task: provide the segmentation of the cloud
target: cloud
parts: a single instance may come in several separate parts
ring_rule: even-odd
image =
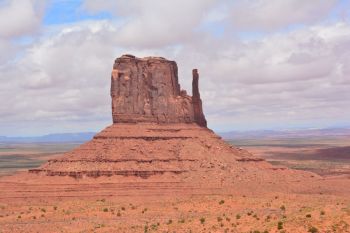
[[[206,16],[217,1],[215,0],[182,0],[174,1],[150,0],[109,1],[105,0],[98,3],[92,0],[86,0],[83,7],[91,12],[106,11],[113,13],[118,17],[120,25],[116,39],[118,45],[136,48],[157,48],[169,45],[174,45],[193,38],[196,33],[196,28],[199,27],[202,21]]]
[[[294,0],[240,0],[230,4],[232,9],[229,12],[229,21],[230,25],[241,30],[265,30],[270,31],[283,28],[290,25],[299,24],[308,24],[316,22],[323,19],[327,16],[336,5],[337,1],[335,0],[316,0],[312,1]]]
[[[30,34],[39,28],[43,16],[45,3],[44,1],[24,0],[19,1],[17,0],[5,0],[0,3],[0,37],[8,38]]]
[[[162,1],[127,1],[96,1],[86,0],[82,7],[92,14],[108,10],[114,14],[114,19],[81,21],[68,24],[25,26],[26,30],[17,30],[6,34],[7,36],[24,35],[41,27],[42,33],[35,35],[33,41],[24,46],[11,48],[11,38],[0,38],[0,69],[0,99],[5,100],[0,106],[0,127],[5,134],[38,134],[54,132],[65,132],[98,130],[111,123],[110,100],[109,92],[110,72],[115,58],[128,52],[137,56],[161,56],[177,61],[181,86],[191,93],[191,69],[199,68],[201,94],[210,127],[218,130],[229,129],[237,129],[285,127],[294,127],[304,125],[328,126],[334,122],[348,122],[350,115],[348,108],[350,101],[349,87],[350,61],[350,25],[347,21],[329,22],[321,22],[332,7],[333,1],[324,1],[314,4],[314,14],[310,16],[309,3],[299,2],[298,10],[305,13],[303,17],[293,18],[293,1],[285,1],[291,11],[281,15],[273,10],[274,16],[266,18],[272,22],[258,22],[255,26],[240,24],[243,30],[250,30],[256,26],[270,32],[248,40],[237,36],[239,26],[227,27],[232,18],[241,16],[226,1],[178,1],[166,4]],[[282,7],[277,1],[266,2],[258,1],[262,8],[254,8],[252,15],[259,15],[261,10]],[[290,30],[276,30],[287,25],[303,22],[305,26]],[[257,4],[257,1],[238,1],[242,4]],[[225,29],[222,33],[217,33],[217,27]]]

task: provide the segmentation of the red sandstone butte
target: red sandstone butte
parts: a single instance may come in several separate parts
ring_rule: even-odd
[[[255,156],[246,151],[230,145],[224,141],[211,130],[206,127],[207,123],[203,112],[198,83],[199,79],[198,71],[193,69],[192,96],[187,95],[185,90],[181,90],[178,79],[176,62],[159,57],[137,58],[131,55],[124,55],[114,61],[111,79],[111,88],[113,124],[100,132],[90,141],[85,143],[77,148],[49,161],[37,169],[30,170],[31,175],[38,175],[42,177],[72,177],[77,179],[93,177],[91,178],[111,177],[118,182],[133,179],[142,180],[147,183],[154,182],[157,186],[161,184],[172,190],[179,190],[177,185],[190,187],[193,193],[195,189],[204,193],[207,187],[211,190],[233,182],[283,182],[289,179],[297,179],[311,176],[307,173],[292,171],[285,168],[274,167],[262,159]],[[231,188],[225,188],[226,192]]]
[[[160,57],[155,57],[137,58],[131,55],[125,55],[116,59],[113,68],[111,80],[112,113],[113,117],[113,123],[130,123],[141,122],[164,123],[196,123],[201,126],[206,127],[206,121],[202,109],[202,104],[199,93],[198,84],[198,74],[197,69],[193,70],[193,97],[186,94],[186,91],[180,89],[180,85],[178,81],[178,70],[176,62],[167,60]]]

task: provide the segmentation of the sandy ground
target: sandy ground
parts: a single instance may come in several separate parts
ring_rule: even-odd
[[[261,185],[255,182],[247,183],[241,183],[215,191],[214,189],[202,191],[187,190],[182,186],[154,183],[150,181],[141,185],[138,181],[121,183],[117,183],[112,179],[91,179],[76,182],[73,178],[66,178],[59,184],[49,186],[44,178],[41,183],[32,183],[28,186],[10,188],[14,181],[13,176],[6,181],[2,177],[0,197],[0,232],[256,232],[350,232],[350,179],[346,177],[318,178],[311,183],[302,185],[289,184],[298,188],[288,190],[285,186],[277,187]],[[245,187],[250,185],[250,189],[246,191]],[[8,190],[14,190],[10,196]]]
[[[346,172],[340,174],[333,173],[323,177],[313,173],[295,171],[282,168],[271,169],[265,165],[258,165],[254,162],[233,163],[231,173],[225,173],[224,167],[216,170],[212,173],[199,173],[194,176],[175,177],[171,175],[153,176],[147,179],[124,177],[108,177],[76,179],[69,177],[48,177],[21,172],[12,176],[4,176],[0,178],[0,232],[158,232],[242,232],[246,233],[299,232],[350,232],[350,179]],[[262,157],[277,151],[300,154],[295,148],[289,151],[284,147],[250,147],[251,151]],[[311,160],[302,160],[309,167]],[[321,166],[318,160],[314,160],[317,166]],[[300,165],[300,160],[295,160]]]

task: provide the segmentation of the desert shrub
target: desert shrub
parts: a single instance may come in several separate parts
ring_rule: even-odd
[[[103,211],[104,212],[108,212],[108,208],[104,208]]]
[[[232,220],[228,217],[226,217],[226,221],[228,221],[228,222]]]
[[[20,216],[19,214],[18,219],[21,219],[21,215]]]
[[[158,229],[158,225],[156,224],[152,224],[151,227],[152,230],[157,230]]]
[[[279,208],[283,211],[287,210],[285,209],[287,208],[283,205]]]
[[[168,220],[167,224],[169,225],[172,224],[173,221],[171,220],[172,219]]]
[[[311,214],[307,214],[306,217],[307,218],[311,218]]]
[[[321,215],[325,215],[325,211],[321,211],[320,214]]]
[[[56,210],[57,210],[57,206],[54,206],[53,209]]]
[[[266,229],[263,233],[269,233]]]
[[[119,218],[121,215],[121,214],[118,210],[117,215]]]
[[[41,209],[42,212],[46,212],[46,209],[44,208]]]
[[[204,217],[200,218],[201,225],[202,224],[206,223],[205,222],[205,218]]]
[[[220,200],[219,204],[221,205],[225,203],[225,201],[224,200]]]
[[[121,210],[125,211],[125,207],[121,207]]]
[[[181,219],[180,218],[179,223],[185,223],[185,219]]]
[[[279,221],[277,225],[277,228],[278,230],[283,229],[283,222]]]
[[[221,217],[217,217],[217,221],[220,222],[223,220]]]
[[[310,227],[308,231],[308,232],[313,233],[318,233],[319,232],[317,228],[315,227]]]
[[[240,219],[241,218],[240,214],[237,214],[236,217],[236,219]]]

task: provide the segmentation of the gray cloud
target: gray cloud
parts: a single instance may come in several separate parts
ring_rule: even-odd
[[[44,32],[36,38],[33,43],[21,48],[21,53],[15,53],[14,59],[7,59],[14,53],[9,39],[0,39],[0,49],[5,52],[0,55],[0,99],[4,100],[0,106],[0,127],[5,134],[38,134],[52,132],[99,130],[111,122],[109,89],[110,73],[114,59],[124,53],[130,53],[139,56],[155,55],[178,61],[180,80],[182,86],[190,93],[192,68],[198,68],[200,73],[200,86],[205,109],[210,127],[217,129],[236,129],[282,127],[294,127],[308,125],[325,127],[337,122],[348,122],[350,111],[348,107],[350,103],[349,85],[350,63],[350,26],[348,22],[322,23],[311,24],[326,15],[324,8],[330,9],[334,1],[324,1],[325,5],[319,6],[319,17],[307,18],[301,21],[312,25],[287,32],[275,31],[260,37],[247,40],[232,36],[231,29],[218,36],[213,33],[213,27],[220,25],[225,26],[229,22],[233,9],[224,7],[227,2],[201,1],[190,1],[187,8],[183,7],[184,1],[168,5],[160,3],[147,5],[144,1],[139,4],[131,0],[129,5],[119,1],[92,1],[86,0],[84,8],[92,12],[96,12],[117,7],[114,13],[117,17],[112,20],[85,21],[62,25],[47,26]],[[308,3],[300,6],[302,12],[308,13]],[[285,19],[284,25],[302,22]],[[278,24],[271,23],[271,28],[276,28]]]
[[[243,30],[267,30],[269,31],[282,28],[294,24],[308,24],[316,22],[331,12],[332,8],[336,6],[337,0],[316,0],[312,1],[294,0],[240,0],[230,3],[233,5],[229,13],[229,17],[231,25]]]
[[[39,28],[44,11],[45,1],[39,0],[40,1],[28,0],[20,0],[22,1],[14,0],[5,0],[0,3],[0,37],[10,37],[19,36],[31,33]]]

